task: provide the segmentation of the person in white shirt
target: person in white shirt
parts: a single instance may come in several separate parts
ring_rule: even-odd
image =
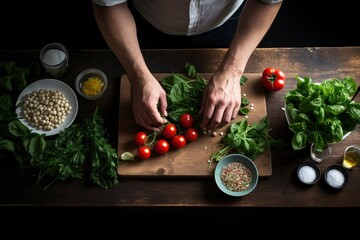
[[[226,55],[219,66],[210,79],[204,91],[200,113],[202,114],[202,121],[200,125],[204,130],[214,130],[225,125],[237,116],[241,102],[241,89],[239,80],[243,73],[249,58],[272,24],[282,4],[282,0],[163,0],[132,0],[131,3],[125,0],[92,0],[93,9],[98,26],[106,42],[125,69],[131,84],[131,99],[135,122],[140,126],[153,131],[160,131],[167,115],[167,104],[165,91],[149,70],[141,53],[142,42],[146,43],[146,37],[138,39],[137,27],[134,15],[138,15],[147,21],[155,30],[167,36],[190,39],[193,47],[221,47],[228,48]]]

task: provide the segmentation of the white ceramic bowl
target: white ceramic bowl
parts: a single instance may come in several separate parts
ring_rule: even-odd
[[[81,72],[77,77],[75,81],[75,87],[78,93],[83,97],[89,100],[94,100],[98,99],[103,95],[107,88],[108,82],[107,75],[106,77],[105,73],[98,69],[94,68],[90,68]],[[102,87],[100,91],[99,92],[95,94],[91,93],[92,94],[86,94],[83,90],[85,80],[86,81],[90,79],[91,78],[96,78],[97,80],[100,79],[102,83]],[[96,91],[91,91],[94,92]]]

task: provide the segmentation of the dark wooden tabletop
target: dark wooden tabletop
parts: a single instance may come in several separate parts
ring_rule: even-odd
[[[125,211],[157,211],[161,212],[171,210],[181,212],[185,209],[203,209],[199,211],[222,209],[218,212],[248,211],[262,209],[329,208],[360,208],[360,167],[349,170],[350,180],[345,188],[339,191],[330,191],[322,181],[310,187],[305,187],[296,180],[294,173],[299,164],[310,159],[309,149],[296,151],[289,147],[282,150],[271,149],[272,161],[272,173],[270,177],[260,178],[257,188],[248,196],[241,198],[235,198],[224,195],[216,186],[213,178],[119,178],[119,184],[113,188],[105,190],[95,186],[85,186],[79,182],[57,182],[46,190],[43,190],[44,185],[37,183],[37,177],[32,170],[19,168],[14,164],[5,161],[0,163],[0,206],[34,206],[109,207]],[[282,69],[287,74],[287,82],[285,88],[279,91],[266,93],[267,108],[272,137],[282,139],[290,143],[292,134],[288,129],[284,113],[282,109],[285,92],[296,87],[295,75],[307,76],[318,82],[327,78],[351,76],[360,84],[360,47],[324,48],[269,48],[257,49],[249,60],[245,73],[261,73],[265,67],[270,66]],[[78,96],[79,110],[75,122],[87,117],[100,105],[100,113],[104,116],[106,125],[110,134],[110,140],[116,148],[119,111],[119,81],[124,71],[110,50],[70,50],[70,63],[67,75],[62,80],[74,89],[74,82],[78,73],[87,68],[98,68],[105,72],[109,79],[109,87],[105,96],[96,101],[88,101]],[[200,73],[211,73],[215,71],[227,49],[183,49],[181,50],[142,50],[150,71],[157,73],[183,72],[185,62],[193,63]],[[14,61],[20,65],[38,60],[39,50],[0,51],[0,61]],[[343,150],[348,143],[360,144],[359,127],[355,132],[342,142],[334,145],[332,157],[318,164],[322,172],[329,165],[340,162]]]

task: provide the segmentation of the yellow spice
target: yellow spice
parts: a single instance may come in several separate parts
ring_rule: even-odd
[[[104,87],[104,83],[101,78],[94,76],[96,77],[90,77],[86,80],[83,83],[81,87],[82,92],[87,95],[89,96],[93,96],[99,94],[103,88]]]

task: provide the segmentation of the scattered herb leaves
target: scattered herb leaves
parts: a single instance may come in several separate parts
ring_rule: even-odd
[[[217,162],[227,155],[232,152],[244,155],[254,160],[267,149],[273,146],[280,148],[286,147],[287,144],[281,140],[273,139],[269,134],[269,124],[268,119],[266,116],[259,121],[251,124],[248,123],[247,119],[243,119],[237,122],[230,125],[229,132],[225,134],[220,145],[220,149],[213,153],[210,159],[209,166],[210,167],[212,162],[215,161]]]

